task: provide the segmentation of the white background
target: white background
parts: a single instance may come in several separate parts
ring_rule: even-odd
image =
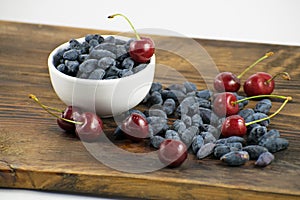
[[[36,23],[77,27],[110,30],[124,32],[131,31],[127,22],[120,18],[112,20],[107,19],[108,14],[121,13],[130,18],[136,29],[147,29],[151,28],[160,29],[167,29],[189,37],[193,37],[211,39],[281,44],[300,46],[300,0],[205,0],[183,0],[179,1],[173,0],[149,0],[145,1],[141,0],[80,0],[9,0],[0,0],[0,20],[4,20]],[[0,189],[1,200],[12,199],[33,200],[38,199],[42,200],[63,199],[96,199],[96,198],[31,191]]]
[[[59,25],[100,29],[122,31],[130,31],[130,28],[126,21],[120,18],[112,20],[107,19],[108,14],[121,13],[126,15],[133,23],[136,29],[153,28],[161,28],[171,30],[187,36],[202,38],[241,41],[295,45],[300,45],[300,0],[294,0],[193,0],[145,0],[80,0],[0,0],[0,19],[27,22]]]

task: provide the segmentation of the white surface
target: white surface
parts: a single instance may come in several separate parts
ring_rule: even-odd
[[[300,45],[300,11],[300,0],[225,0],[206,0],[189,1],[159,0],[144,1],[132,0],[127,1],[117,0],[112,1],[94,0],[87,0],[83,1],[73,0],[49,0],[45,1],[35,0],[0,0],[0,19],[27,22],[59,25],[92,28],[110,30],[123,31],[131,31],[128,24],[124,20],[120,18],[112,20],[107,19],[108,15],[116,13],[122,13],[129,17],[137,29],[152,28],[159,28],[171,30],[187,36],[212,39],[217,39],[281,44]]]
[[[66,194],[47,192],[29,190],[11,189],[1,189],[0,187],[0,199],[3,200],[82,200],[80,199],[89,200],[110,200],[112,199],[103,198],[92,196],[85,196],[70,194]],[[116,199],[114,198],[114,200],[118,200]]]

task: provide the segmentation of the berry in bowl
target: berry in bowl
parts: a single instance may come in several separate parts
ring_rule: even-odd
[[[154,43],[150,38],[151,43],[150,48],[152,54],[148,52],[142,61],[135,59],[143,57],[143,50],[138,49],[134,44],[139,43],[141,39],[134,39],[126,37],[114,35],[107,35],[89,34],[84,37],[76,39],[72,39],[54,49],[50,54],[48,58],[48,64],[51,83],[57,95],[65,104],[75,106],[88,111],[95,111],[100,117],[108,117],[119,114],[128,110],[139,104],[142,101],[149,91],[154,78],[155,66]]]

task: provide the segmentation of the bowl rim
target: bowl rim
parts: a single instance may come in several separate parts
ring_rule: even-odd
[[[146,67],[138,72],[128,76],[114,79],[103,79],[99,80],[91,79],[86,79],[75,77],[70,76],[63,73],[57,70],[53,63],[53,58],[55,54],[56,53],[60,50],[67,47],[69,43],[69,41],[66,42],[61,44],[55,47],[50,53],[48,57],[48,69],[52,71],[54,73],[63,78],[67,79],[71,81],[79,81],[82,83],[106,83],[108,84],[113,83],[117,81],[129,79],[135,78],[134,77],[139,75],[139,73],[145,70],[150,66],[148,65],[154,65],[155,67],[156,57],[154,53]],[[102,37],[106,37],[113,36],[116,38],[126,40],[127,38],[127,40],[131,39],[131,38],[119,35],[101,35]],[[85,37],[82,37],[74,39],[80,42],[81,42],[85,41]]]

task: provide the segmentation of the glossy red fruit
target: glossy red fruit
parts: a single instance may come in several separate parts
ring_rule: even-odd
[[[228,92],[237,92],[240,88],[241,85],[240,80],[236,75],[230,72],[221,72],[215,77],[214,82],[214,87],[216,91],[221,92],[227,91]]]
[[[235,103],[237,100],[236,96],[233,93],[229,92],[224,92],[216,95],[214,100],[213,101],[213,110],[216,115],[220,117],[228,116],[236,114],[239,112],[239,108],[237,103],[236,105]]]
[[[57,118],[57,123],[60,128],[68,132],[75,132],[75,124],[71,122],[68,122],[62,119],[64,119],[73,120],[80,115],[79,110],[78,108],[72,106],[68,106],[61,115],[61,118]]]
[[[138,142],[149,136],[149,130],[148,123],[146,119],[140,115],[136,113],[133,113],[130,115],[122,122],[121,129],[124,132],[128,139],[129,139],[135,142]]]
[[[103,123],[101,119],[94,113],[89,112],[85,112],[78,116],[74,120],[81,123],[79,123],[75,125],[76,129],[76,133],[78,137],[82,140],[86,142],[92,142],[97,140],[103,133]]]
[[[129,52],[130,55],[133,60],[139,63],[144,63],[149,61],[153,55],[155,50],[154,43],[152,39],[150,38],[144,38],[142,37],[141,39],[135,40],[130,43]]]
[[[249,77],[245,82],[243,86],[245,92],[247,96],[266,95],[270,94],[273,92],[275,85],[274,80],[273,80],[271,75],[267,73],[263,72],[257,72]]]
[[[165,164],[166,166],[171,167],[171,168],[180,166],[186,159],[188,155],[186,145],[182,142],[178,140],[169,139],[165,139],[160,145],[158,152],[158,156],[161,162]]]
[[[237,136],[243,137],[246,133],[247,131],[246,124],[244,118],[238,115],[232,115],[230,116],[225,118],[225,119],[222,125],[221,129],[221,133],[224,137]]]

